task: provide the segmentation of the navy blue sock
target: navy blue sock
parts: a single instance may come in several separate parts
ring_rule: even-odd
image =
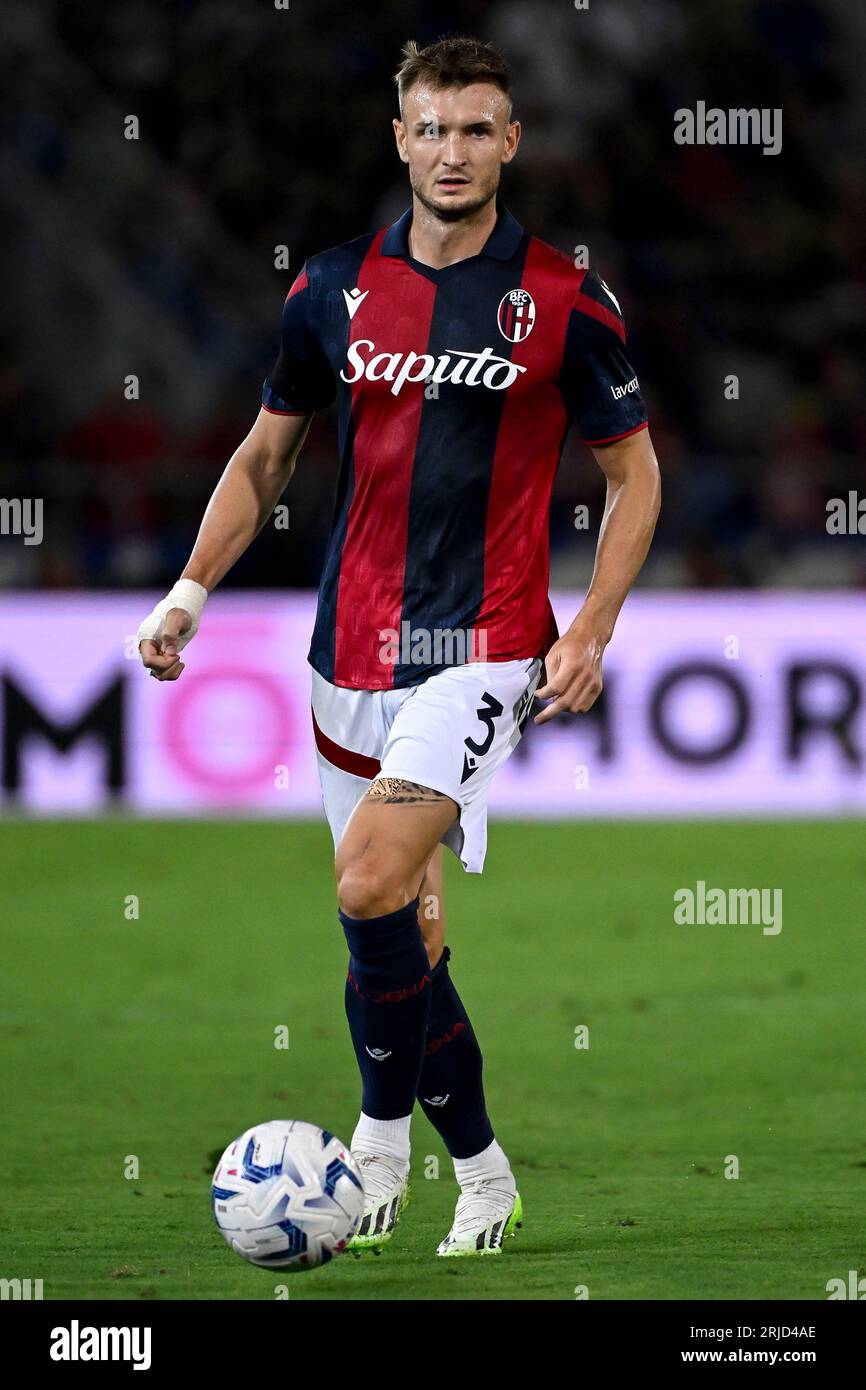
[[[418,897],[393,913],[370,919],[352,918],[339,911],[350,954],[345,993],[346,1013],[362,1079],[362,1111],[372,1118],[384,1120],[400,1118],[412,1114],[425,1049],[432,988],[429,963],[418,920]]]
[[[441,1136],[452,1158],[470,1158],[483,1151],[495,1137],[486,1109],[482,1081],[482,1054],[470,1021],[448,972],[450,949],[446,946],[432,973],[431,1001],[425,1055],[418,1088],[418,1100],[431,1123]]]

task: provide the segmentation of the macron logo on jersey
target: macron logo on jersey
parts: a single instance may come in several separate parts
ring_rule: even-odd
[[[357,287],[350,290],[343,289],[344,298],[350,321],[354,318],[354,316],[364,299],[366,298],[369,291],[361,292]]]
[[[488,347],[479,353],[466,350],[448,350],[437,358],[430,354],[377,352],[372,340],[360,339],[349,344],[347,356],[351,372],[340,371],[340,378],[351,385],[361,379],[391,382],[390,392],[396,396],[407,382],[432,382],[438,384],[449,382],[470,386],[482,385],[492,390],[505,390],[528,368],[498,356]]]
[[[599,277],[599,281],[605,292],[614,304],[620,317],[622,317],[622,312],[618,301],[615,295],[610,290],[604,280]]]

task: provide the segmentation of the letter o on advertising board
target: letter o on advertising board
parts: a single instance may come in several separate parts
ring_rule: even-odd
[[[652,693],[649,714],[651,727],[655,738],[668,754],[677,761],[694,765],[706,765],[719,762],[730,756],[744,742],[751,721],[747,695],[740,681],[726,667],[710,662],[690,662],[673,667],[659,681]],[[685,744],[672,729],[667,707],[670,696],[687,682],[694,680],[713,681],[730,698],[731,716],[730,729],[714,743],[699,747]]]
[[[291,723],[286,694],[278,681],[267,674],[236,671],[201,673],[186,687],[178,687],[164,724],[164,745],[171,755],[172,765],[193,783],[213,793],[240,795],[262,790],[263,784],[272,784],[274,764],[285,759],[290,740]],[[209,748],[197,731],[205,722],[204,715],[218,687],[240,693],[250,704],[246,725],[250,733],[250,757],[243,766],[220,764],[218,745],[212,760],[208,755]]]

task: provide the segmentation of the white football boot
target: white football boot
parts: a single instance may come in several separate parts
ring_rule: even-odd
[[[409,1198],[409,1164],[392,1157],[354,1152],[353,1156],[361,1172],[365,1199],[364,1213],[356,1231],[347,1244],[347,1249],[358,1257],[364,1250],[380,1254],[383,1247],[390,1239]]]
[[[437,1255],[447,1257],[502,1254],[502,1240],[515,1234],[522,1224],[522,1202],[511,1174],[477,1179],[463,1185],[457,1202],[454,1220],[451,1230],[437,1248]]]

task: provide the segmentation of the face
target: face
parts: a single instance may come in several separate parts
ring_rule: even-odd
[[[480,209],[496,195],[502,167],[514,157],[520,136],[520,124],[509,119],[509,97],[493,84],[480,82],[461,88],[435,88],[420,81],[408,90],[403,99],[402,119],[393,122],[400,158],[409,166],[411,188],[421,203],[441,220],[456,221]]]

